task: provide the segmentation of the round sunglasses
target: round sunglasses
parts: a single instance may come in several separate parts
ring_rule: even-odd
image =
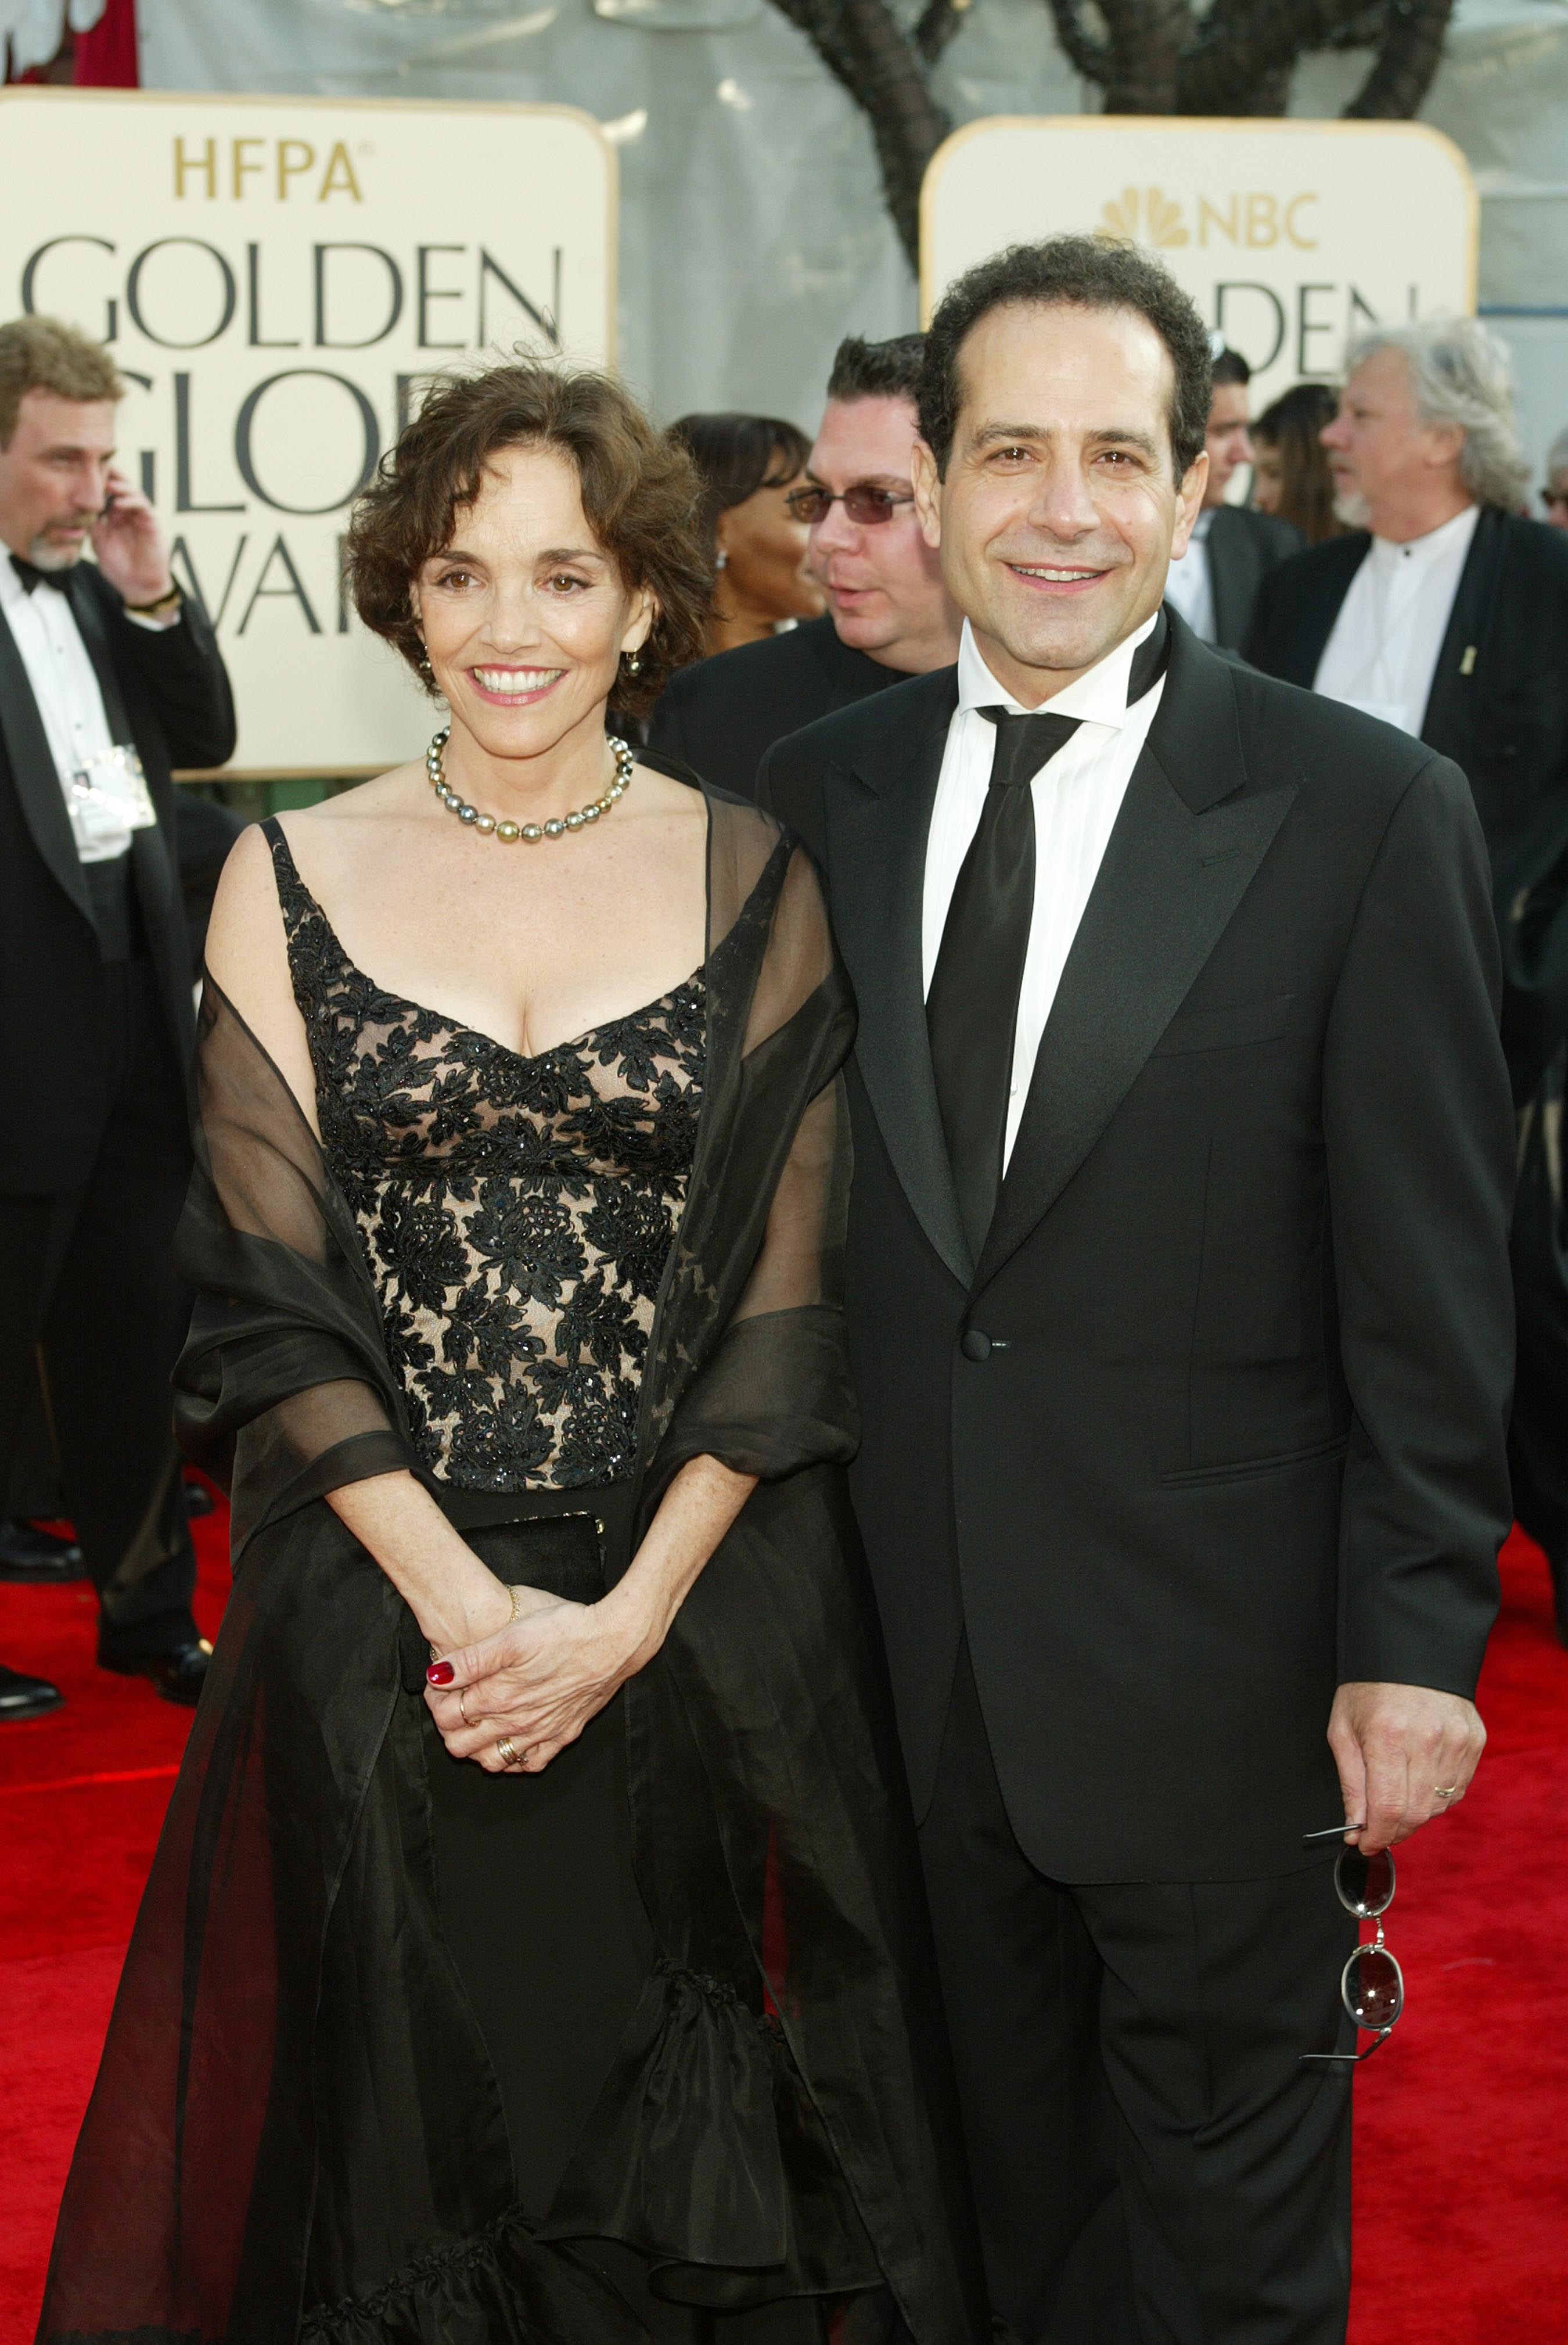
[[[1342,1847],[1334,1868],[1334,1887],[1342,1907],[1352,1915],[1375,1922],[1374,1939],[1357,1946],[1345,1964],[1340,1988],[1344,2009],[1358,2029],[1371,2034],[1375,2040],[1363,2051],[1345,2053],[1308,2053],[1299,2056],[1304,2061],[1356,2064],[1371,2056],[1391,2032],[1404,2007],[1404,1983],[1400,1964],[1385,1944],[1382,1920],[1393,1902],[1397,1879],[1391,1853],[1384,1850],[1367,1855],[1354,1844]]]
[[[831,492],[820,486],[806,485],[788,492],[784,502],[794,520],[814,527],[824,519],[834,503],[843,502],[847,519],[855,524],[875,526],[888,523],[898,507],[913,502],[913,492],[895,493],[874,483],[855,483],[843,492]]]

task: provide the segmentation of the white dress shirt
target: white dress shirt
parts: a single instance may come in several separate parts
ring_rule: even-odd
[[[68,811],[72,807],[73,777],[85,769],[103,767],[115,747],[97,676],[66,594],[43,584],[29,594],[6,554],[0,551],[0,614],[9,628],[26,672]],[[73,818],[79,857],[84,862],[110,860],[128,850],[131,831],[150,816],[150,807],[118,828],[107,828],[100,838],[85,839]],[[127,612],[130,622],[160,632],[157,620]]]
[[[1216,507],[1200,510],[1183,558],[1170,563],[1164,598],[1202,641],[1212,644],[1218,639],[1212,585],[1212,576],[1207,543]]]
[[[1036,828],[1035,894],[1030,934],[1017,1008],[1011,1088],[1004,1143],[1004,1167],[1009,1159],[1025,1108],[1039,1042],[1127,788],[1163,694],[1163,676],[1130,711],[1126,697],[1134,654],[1156,624],[1152,618],[1106,658],[1042,706],[1045,711],[1082,719],[1077,731],[1031,783]],[[996,728],[977,712],[986,706],[1032,715],[1005,691],[986,666],[966,620],[957,663],[958,705],[949,726],[928,832],[923,894],[923,982],[928,996],[952,896],[989,789]]]
[[[1479,516],[1479,508],[1472,504],[1439,528],[1404,544],[1374,537],[1340,607],[1317,668],[1314,689],[1419,736],[1452,608]]]

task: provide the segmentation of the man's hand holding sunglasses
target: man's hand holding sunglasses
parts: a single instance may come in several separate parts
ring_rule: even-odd
[[[1369,1855],[1396,1844],[1462,1801],[1479,1762],[1487,1736],[1475,1705],[1462,1697],[1431,1689],[1392,1683],[1351,1680],[1338,1687],[1327,1736],[1339,1770],[1347,1822],[1346,1836]]]

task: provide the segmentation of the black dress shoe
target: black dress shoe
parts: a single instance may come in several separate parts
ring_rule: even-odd
[[[0,1518],[0,1580],[60,1586],[86,1577],[81,1548],[74,1539],[54,1533],[25,1518]]]
[[[0,1664],[0,1722],[35,1718],[60,1707],[65,1700],[58,1689],[46,1680],[20,1673]]]
[[[205,1518],[213,1512],[217,1502],[208,1489],[199,1482],[188,1480],[183,1484],[187,1518],[191,1520]]]
[[[120,1658],[100,1653],[98,1665],[116,1674],[147,1676],[165,1700],[194,1708],[198,1699],[206,1675],[212,1649],[205,1639],[169,1647],[154,1654]]]

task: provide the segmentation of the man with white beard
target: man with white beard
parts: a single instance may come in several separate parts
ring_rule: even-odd
[[[1559,1128],[1568,1039],[1568,533],[1521,516],[1529,474],[1515,421],[1506,349],[1474,320],[1459,319],[1372,330],[1351,346],[1339,413],[1321,433],[1336,481],[1336,511],[1351,533],[1308,550],[1266,581],[1246,655],[1256,666],[1381,717],[1454,760],[1468,775],[1490,852],[1507,977],[1502,1030],[1521,1122],[1520,1186],[1512,1241],[1519,1345],[1511,1453],[1516,1514],[1552,1563],[1559,1632],[1568,1643],[1568,1258],[1564,1254]]]

